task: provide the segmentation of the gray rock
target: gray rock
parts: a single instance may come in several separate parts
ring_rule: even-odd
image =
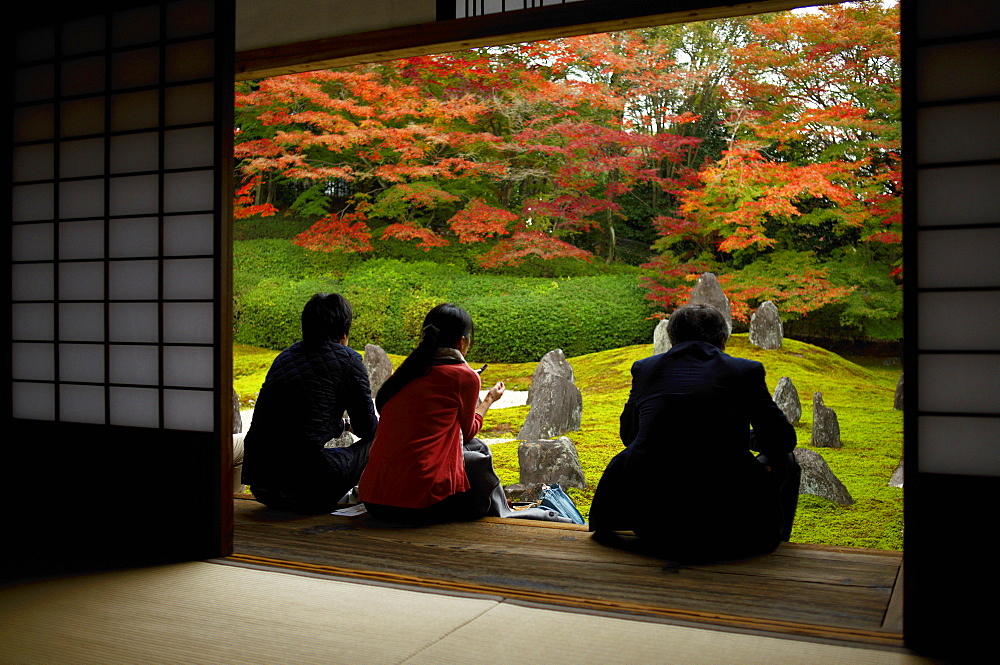
[[[902,458],[894,471],[888,483],[888,485],[892,487],[903,488],[904,484],[904,461]]]
[[[800,399],[797,390],[789,377],[781,377],[774,392],[773,398],[778,407],[781,409],[789,423],[793,425],[798,424],[802,412]]]
[[[732,333],[732,316],[730,303],[721,286],[715,274],[708,272],[701,275],[692,291],[691,296],[687,304],[705,304],[713,307],[722,313],[726,321],[728,332]]]
[[[526,403],[532,406],[517,438],[521,440],[551,439],[567,432],[579,429],[582,416],[582,395],[573,381],[573,371],[560,348],[545,354],[534,372]]]
[[[833,409],[824,405],[822,394],[818,392],[814,394],[813,403],[812,445],[818,447],[841,448],[839,422]]]
[[[526,486],[540,483],[549,484],[558,484],[564,487],[586,488],[587,485],[574,443],[567,437],[562,436],[554,440],[536,440],[522,441],[518,448],[518,456],[520,471],[519,485]]]
[[[895,390],[893,406],[894,410],[903,410],[904,406],[903,397],[904,391],[904,387],[903,373],[901,373]]]
[[[781,348],[783,340],[783,325],[776,307],[772,301],[764,301],[756,310],[752,316],[749,329],[749,340],[753,345],[766,350],[773,350]]]
[[[669,318],[663,318],[657,325],[654,330],[653,339],[654,349],[653,351],[654,355],[664,353],[672,347],[667,331]]]
[[[526,401],[527,405],[531,406],[533,393],[536,392],[536,386],[540,389],[543,384],[552,377],[561,377],[571,382],[575,381],[574,372],[561,349],[554,349],[543,356],[534,370]]]
[[[233,406],[233,434],[241,433],[243,430],[242,420],[240,412],[240,407],[238,395],[233,388],[232,408]]]
[[[535,502],[541,500],[543,483],[534,483],[527,485],[518,483],[503,487],[507,497],[513,502]]]
[[[808,449],[796,448],[793,453],[802,470],[799,494],[812,494],[824,498],[840,505],[851,505],[855,502],[847,489],[832,471],[819,453]]]
[[[368,373],[372,396],[374,397],[387,378],[392,374],[393,370],[392,364],[386,353],[380,346],[372,344],[366,344],[363,356],[363,363]]]

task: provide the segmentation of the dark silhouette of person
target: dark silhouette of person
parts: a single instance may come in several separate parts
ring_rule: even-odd
[[[800,469],[792,453],[796,443],[795,431],[768,392],[762,363],[734,357],[724,352],[729,330],[721,313],[708,305],[689,305],[676,310],[667,324],[672,347],[666,352],[633,363],[631,391],[620,418],[620,437],[626,448],[610,461],[595,492],[589,523],[597,542],[644,551],[676,561],[693,562],[741,558],[772,552],[781,541],[789,539],[797,503]],[[615,531],[633,531],[638,540],[622,536]]]
[[[335,509],[340,499],[356,485],[366,464],[377,421],[368,376],[360,355],[346,345],[353,317],[350,303],[341,294],[315,294],[304,306],[301,317],[302,340],[281,352],[272,363],[258,397],[250,427],[244,438],[243,483],[248,484],[256,500],[272,508],[301,513],[329,512]],[[348,447],[325,447],[326,443],[342,435],[348,427],[361,439]],[[346,410],[349,420],[342,417]]]

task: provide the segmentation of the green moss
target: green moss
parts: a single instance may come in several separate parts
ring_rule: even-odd
[[[803,416],[796,428],[799,446],[817,450],[857,502],[846,507],[809,495],[801,495],[792,541],[893,550],[902,550],[903,490],[886,485],[902,454],[902,413],[891,408],[899,369],[865,368],[819,347],[787,339],[780,350],[764,351],[749,344],[747,334],[734,335],[726,349],[731,355],[758,360],[766,366],[768,387],[772,390],[783,375],[791,378],[803,404]],[[584,400],[581,429],[567,434],[575,442],[588,485],[586,490],[569,490],[584,516],[588,516],[594,490],[609,460],[623,448],[618,436],[619,416],[630,391],[632,363],[652,353],[652,346],[643,344],[569,358]],[[275,352],[238,346],[234,350],[234,381],[240,395],[256,393]],[[822,392],[825,405],[836,409],[844,447],[837,449],[811,447],[812,403],[813,392]],[[491,410],[481,436],[489,438],[515,437],[528,414],[529,406]],[[499,364],[490,364],[483,377],[484,386],[503,379],[510,390],[527,390],[536,363]],[[492,445],[495,469],[505,485],[518,482],[517,441]],[[390,356],[397,367],[403,356]]]

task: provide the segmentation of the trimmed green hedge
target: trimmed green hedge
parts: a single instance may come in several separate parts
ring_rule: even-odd
[[[417,343],[420,324],[427,311],[441,302],[455,302],[469,311],[477,327],[469,360],[481,362],[534,362],[553,348],[562,348],[567,355],[575,355],[651,341],[655,321],[650,318],[651,310],[633,275],[611,275],[557,279],[469,275],[458,267],[428,262],[406,262],[390,259],[369,260],[352,267],[339,279],[328,272],[327,276],[303,278],[303,273],[286,265],[296,252],[270,251],[267,245],[254,245],[262,262],[238,277],[242,285],[236,289],[234,341],[279,350],[299,340],[299,315],[303,304],[317,291],[340,291],[351,301],[355,314],[350,343],[357,349],[374,342],[390,353],[408,354]],[[254,261],[246,254],[243,261]]]

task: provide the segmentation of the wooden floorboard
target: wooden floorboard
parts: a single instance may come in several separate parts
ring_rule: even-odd
[[[677,566],[661,559],[607,547],[594,542],[584,527],[552,528],[520,520],[489,519],[471,523],[437,525],[419,528],[393,527],[369,519],[329,516],[302,517],[271,510],[251,500],[235,500],[235,560],[287,567],[314,572],[450,590],[492,594],[523,601],[636,614],[894,646],[902,641],[896,626],[884,625],[901,563],[899,552],[786,544],[770,555],[742,561],[698,566]]]

